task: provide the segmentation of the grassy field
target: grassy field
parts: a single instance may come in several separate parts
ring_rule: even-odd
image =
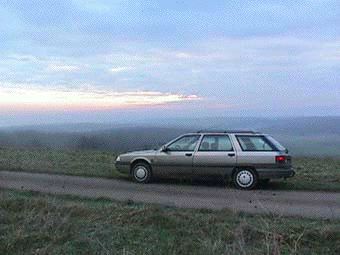
[[[236,214],[226,210],[216,212],[205,210],[177,209],[173,208],[130,203],[119,203],[101,199],[97,200],[88,200],[65,196],[51,196],[34,193],[0,190],[0,254],[236,254],[340,254],[340,221],[329,221],[294,218],[286,218],[270,216],[250,216],[243,214]]]
[[[26,171],[31,172],[41,172],[58,174],[75,175],[90,176],[114,178],[120,175],[115,169],[114,162],[116,157],[113,153],[96,151],[76,151],[44,150],[35,150],[6,148],[0,148],[0,170]]]
[[[60,174],[75,175],[104,177],[111,178],[121,178],[122,176],[114,169],[114,162],[116,155],[110,152],[90,151],[69,151],[47,150],[36,150],[5,148],[0,149],[0,170],[28,171],[33,172],[43,172]],[[313,190],[336,191],[340,191],[340,158],[331,158],[301,157],[299,158],[294,158],[294,165],[297,173],[295,177],[284,181],[270,183],[266,188],[274,189],[297,190]]]

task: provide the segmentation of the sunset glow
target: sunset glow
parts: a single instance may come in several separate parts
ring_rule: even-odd
[[[12,0],[0,2],[1,35],[0,46],[0,125],[19,125],[62,122],[132,122],[137,119],[158,118],[168,119],[180,117],[187,118],[231,116],[271,117],[302,116],[338,116],[340,112],[340,28],[340,6],[337,0],[291,1],[199,1],[195,0],[179,1],[161,1],[57,0],[32,1]]]
[[[154,91],[119,92],[95,90],[97,91],[90,91],[80,90],[82,91],[71,90],[39,89],[6,88],[8,89],[0,88],[0,109],[5,111],[42,110],[86,110],[93,109],[97,110],[104,109],[119,109],[140,106],[146,106],[159,105],[197,100],[200,98],[195,95],[187,95],[172,93],[165,93]]]

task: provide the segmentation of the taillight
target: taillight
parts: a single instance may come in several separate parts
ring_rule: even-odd
[[[276,156],[275,160],[276,158],[276,163],[285,163],[287,159],[287,157],[285,156],[280,155],[282,156]]]

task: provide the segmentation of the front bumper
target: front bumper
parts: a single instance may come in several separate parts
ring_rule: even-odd
[[[130,174],[130,163],[128,162],[116,161],[115,163],[115,167],[118,172],[125,174]]]
[[[289,178],[294,176],[295,174],[295,172],[293,168],[284,169],[280,168],[276,168],[278,169],[257,169],[258,174],[260,179],[272,179],[285,178]]]

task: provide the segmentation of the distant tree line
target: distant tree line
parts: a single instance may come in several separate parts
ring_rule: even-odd
[[[76,132],[70,133],[65,132],[61,133],[30,131],[0,132],[0,147],[16,147],[38,149],[61,149],[84,150],[94,150],[117,151],[127,151],[141,149],[150,149],[159,148],[161,145],[174,138],[185,131],[180,129],[156,128],[127,128],[122,129],[94,132],[84,132],[80,133]]]

